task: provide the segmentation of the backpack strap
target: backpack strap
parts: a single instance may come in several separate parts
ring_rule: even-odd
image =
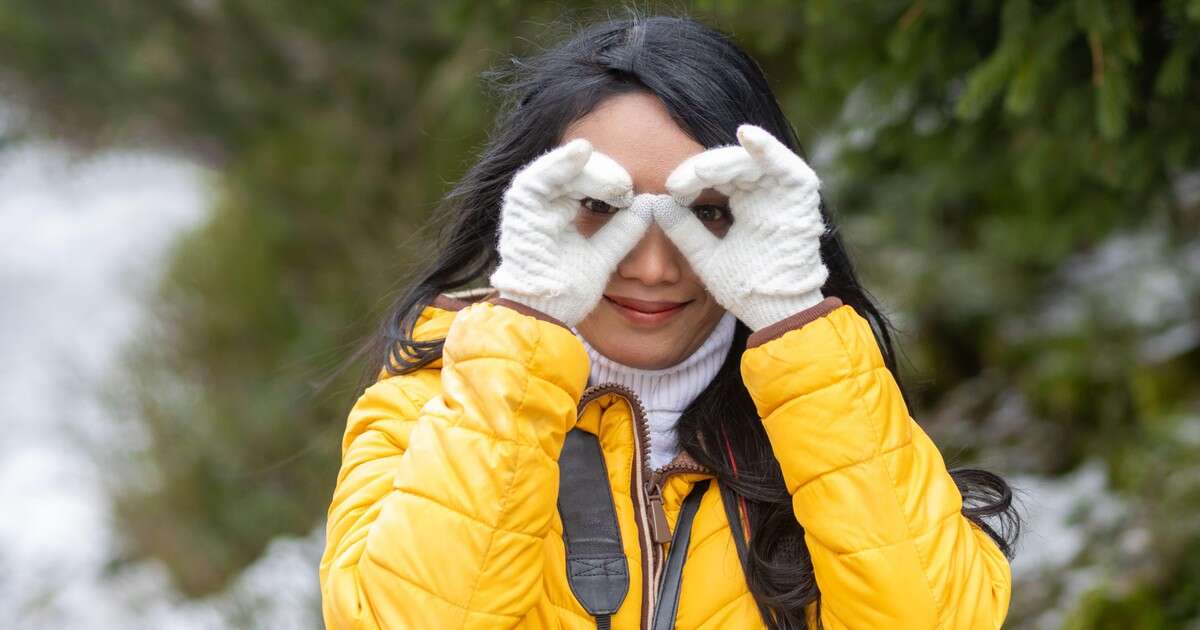
[[[567,433],[559,460],[560,480],[558,507],[562,519],[568,581],[574,595],[587,612],[596,618],[598,628],[605,629],[610,625],[610,618],[619,608],[629,589],[629,573],[602,451],[596,435],[576,428]]]
[[[740,514],[737,495],[722,484],[718,483],[720,493],[726,516],[730,526],[736,549],[744,575],[747,565],[747,550],[746,539]],[[756,599],[756,604],[765,627],[772,627],[773,615],[763,604]]]
[[[701,499],[710,484],[710,480],[706,479],[695,484],[682,504],[671,543],[658,596],[658,606],[655,611],[654,619],[651,625],[652,630],[671,630],[675,627],[682,580],[682,570],[689,545],[693,521]]]

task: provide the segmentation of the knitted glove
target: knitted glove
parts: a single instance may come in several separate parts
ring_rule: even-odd
[[[744,123],[737,130],[739,145],[711,149],[685,160],[669,176],[665,185],[677,203],[656,207],[656,220],[688,260],[717,301],[755,331],[783,319],[823,300],[821,289],[829,273],[820,256],[819,239],[825,228],[819,209],[819,178],[803,159],[762,128]],[[728,195],[733,223],[723,238],[717,237],[687,208],[706,187]]]
[[[611,158],[595,151],[586,139],[576,139],[539,157],[516,173],[505,194],[501,214],[498,250],[501,261],[489,280],[501,297],[540,311],[571,327],[583,319],[597,304],[615,267],[640,239],[653,219],[650,207],[617,211],[602,228],[588,238],[578,232],[574,223],[584,198],[593,198],[619,208],[629,207],[633,197],[631,176]]]

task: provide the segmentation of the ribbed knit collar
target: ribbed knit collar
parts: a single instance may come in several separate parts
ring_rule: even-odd
[[[651,467],[657,469],[669,462],[678,452],[675,426],[682,412],[708,385],[719,370],[731,346],[737,319],[727,311],[702,345],[682,362],[666,368],[651,370],[635,368],[617,362],[601,354],[580,335],[590,360],[589,386],[600,384],[615,383],[629,388],[637,394],[645,409],[650,430]]]

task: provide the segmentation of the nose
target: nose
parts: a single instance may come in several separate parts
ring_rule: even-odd
[[[680,281],[680,253],[657,223],[652,223],[642,238],[618,265],[616,272],[624,279],[635,280],[647,285],[670,284]],[[651,213],[657,204],[674,202],[671,196],[666,194],[658,195],[644,193],[634,198],[634,205],[645,205]]]

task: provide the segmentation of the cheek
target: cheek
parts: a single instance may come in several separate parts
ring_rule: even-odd
[[[689,293],[694,295],[698,299],[705,294],[706,288],[701,279],[683,255],[676,250],[674,253],[674,262],[678,269],[680,275],[679,284],[687,287]]]

